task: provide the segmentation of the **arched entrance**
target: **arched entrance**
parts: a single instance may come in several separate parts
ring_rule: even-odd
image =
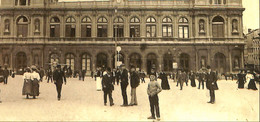
[[[133,66],[137,68],[141,69],[141,63],[142,65],[141,59],[141,55],[136,53],[134,53],[130,55],[130,59],[129,66]]]
[[[88,75],[91,71],[91,65],[92,61],[91,63],[91,57],[88,53],[84,53],[81,57],[81,70],[85,70]]]
[[[218,73],[223,73],[227,71],[225,70],[226,64],[226,58],[224,54],[222,53],[216,53],[214,57],[215,61],[215,67],[216,71],[220,72]]]
[[[24,70],[27,66],[27,57],[25,53],[23,52],[19,52],[18,54],[17,52],[15,63],[16,61],[15,65],[16,63],[16,70],[20,70],[24,71]]]
[[[76,70],[75,69],[75,58],[74,54],[70,53],[69,52],[66,56],[66,60],[65,58],[66,62],[66,65],[71,68],[72,71]]]
[[[163,67],[164,71],[168,72],[171,71],[172,71],[173,67],[173,58],[172,54],[168,53],[166,53],[165,55],[164,53],[163,61],[164,65],[163,63],[164,67],[164,69]]]
[[[188,54],[184,53],[183,52],[180,56],[180,65],[183,70],[188,71],[190,70],[189,63],[190,56]]]
[[[150,74],[152,68],[155,69],[156,72],[157,66],[157,56],[153,53],[151,53],[147,55],[147,73]]]
[[[107,58],[108,58],[106,54],[102,53],[100,53],[97,55],[97,59],[96,66],[99,67],[106,68],[107,66]]]

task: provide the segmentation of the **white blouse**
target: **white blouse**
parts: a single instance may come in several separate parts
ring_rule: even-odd
[[[34,72],[31,73],[31,80],[38,79],[36,80],[40,80],[40,78],[39,73],[38,73],[34,71]]]
[[[25,72],[23,76],[24,81],[26,79],[31,79],[31,73],[27,72]]]

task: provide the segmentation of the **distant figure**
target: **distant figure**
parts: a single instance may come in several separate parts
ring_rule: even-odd
[[[59,102],[61,97],[61,93],[63,82],[64,82],[66,86],[66,77],[64,73],[61,69],[61,65],[57,65],[57,69],[54,71],[53,76],[54,83],[56,84],[56,88],[58,96],[57,97]]]
[[[120,70],[118,68],[116,71],[116,79],[117,85],[119,85],[120,77],[121,73],[120,75]]]
[[[113,69],[112,73],[111,71],[112,75],[112,82],[115,86],[116,74],[116,69]]]
[[[146,75],[144,71],[142,70],[140,74],[141,82],[141,83],[145,83],[145,75]]]
[[[34,66],[31,67],[32,71],[31,75],[32,87],[32,92],[31,96],[33,96],[33,99],[36,99],[36,96],[39,96],[39,88],[40,76],[38,72],[37,74],[37,68]]]
[[[84,81],[86,74],[86,70],[82,70],[82,80]]]
[[[40,69],[40,74],[39,72],[40,76],[40,80],[42,83],[44,75],[44,70],[42,66]]]
[[[252,72],[248,72],[246,76],[247,82],[249,82],[248,85],[248,89],[257,90],[258,90],[255,83],[254,76]]]
[[[216,74],[214,74],[216,73],[212,71],[210,66],[207,66],[208,72],[206,78],[207,79],[206,84],[207,89],[209,89],[210,95],[210,101],[208,103],[214,104],[215,102],[215,90],[216,90],[218,89],[216,84],[217,78]]]
[[[6,66],[3,72],[4,82],[4,84],[7,84],[9,75],[9,72]]]
[[[160,120],[160,114],[159,103],[158,92],[159,94],[162,90],[162,89],[158,82],[156,80],[155,82],[155,77],[154,75],[150,75],[150,83],[148,84],[147,93],[149,97],[150,106],[151,116],[147,118],[150,119],[155,119],[155,109],[156,111],[157,120]]]
[[[245,81],[245,77],[243,73],[243,70],[241,70],[237,75],[238,79],[237,84],[238,82],[238,87],[239,89],[243,89],[244,87]]]
[[[101,68],[99,68],[97,69],[96,82],[96,89],[97,91],[101,91],[102,90],[102,86],[101,81],[102,73]]]
[[[24,84],[23,87],[22,95],[26,95],[26,99],[29,99],[29,95],[33,94],[32,93],[32,85],[31,76],[31,72],[29,68],[27,68],[26,67],[25,72],[23,75]]]
[[[51,69],[50,67],[47,71],[47,82],[48,84],[50,79],[51,81],[52,83],[53,81],[52,79],[53,73]]]
[[[137,100],[136,90],[140,83],[140,81],[138,73],[137,74],[136,69],[133,65],[130,70],[130,79],[131,93],[131,101],[129,105],[131,106],[136,105],[138,105]]]
[[[191,85],[192,87],[196,87],[196,81],[195,83],[196,76],[194,72],[192,70],[190,74]]]
[[[203,90],[204,88],[204,84],[206,77],[206,73],[204,71],[200,70],[198,75],[200,76],[198,78],[199,82],[199,86],[198,88],[199,90],[201,85]]]
[[[127,91],[127,87],[129,83],[128,82],[128,71],[126,69],[124,64],[122,64],[121,67],[121,72],[120,77],[121,75],[120,79],[121,77],[121,84],[120,82],[121,86],[121,90],[123,99],[123,105],[120,105],[123,107],[128,106]]]
[[[167,75],[164,71],[162,71],[159,76],[159,77],[161,80],[161,86],[163,90],[169,90],[170,88]]]
[[[107,96],[109,96],[110,107],[111,106],[113,106],[114,105],[112,96],[112,92],[114,89],[114,87],[112,83],[112,77],[111,68],[107,68],[106,74],[105,72],[104,75],[102,79],[102,89],[104,93],[104,104],[106,107],[107,103]]]

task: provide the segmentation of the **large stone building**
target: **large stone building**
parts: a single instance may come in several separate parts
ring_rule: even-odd
[[[256,70],[260,71],[260,48],[259,50],[260,46],[260,34],[259,36],[260,32],[259,29],[253,30],[249,29],[248,34],[245,35],[246,39],[245,40],[246,45],[245,46],[245,63],[248,67],[253,68]]]
[[[67,64],[71,66],[73,70],[87,69],[88,73],[100,66],[107,66],[114,67],[115,47],[117,45],[121,47],[119,58],[128,67],[132,65],[149,72],[152,66],[159,70],[171,71],[177,64],[178,68],[182,68],[188,70],[197,70],[207,65],[211,65],[213,69],[222,72],[233,72],[244,66],[243,52],[244,48],[243,27],[242,17],[244,9],[242,5],[242,0],[90,0],[78,2],[60,2],[57,0],[2,0],[0,10],[1,19],[0,32],[0,64],[17,70],[34,64],[40,66],[47,68],[49,63],[56,61],[63,64]]]

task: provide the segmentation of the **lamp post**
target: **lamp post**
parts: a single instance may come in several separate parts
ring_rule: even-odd
[[[113,25],[115,26],[115,31],[114,29],[115,33],[115,36],[114,34],[115,37],[114,36],[115,43],[115,58],[114,56],[115,62],[114,61],[115,64],[115,68],[117,68],[117,61],[118,63],[117,59],[118,61],[117,57],[117,53],[119,53],[119,51],[117,51],[117,25]],[[117,8],[115,8],[114,12],[116,15],[117,11]],[[121,49],[120,48],[120,50],[121,50]]]

